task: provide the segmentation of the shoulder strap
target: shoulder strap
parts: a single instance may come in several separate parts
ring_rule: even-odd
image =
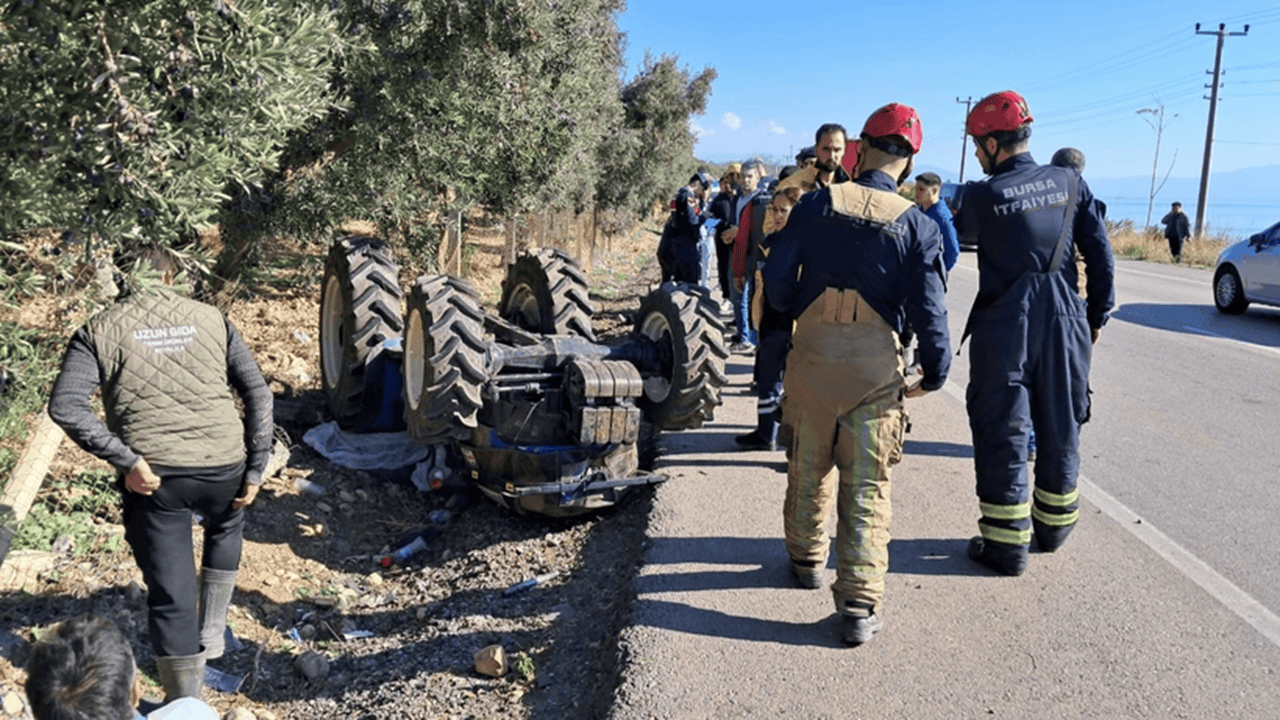
[[[886,224],[893,222],[912,207],[914,203],[893,192],[873,188],[849,182],[829,186],[833,211],[840,214]]]
[[[1067,206],[1060,236],[1049,266],[1048,273],[1055,273],[1061,268],[1066,258],[1068,239],[1073,227],[1077,209],[1078,186],[1076,173],[1069,170],[1065,173],[1068,178],[1068,191]]]

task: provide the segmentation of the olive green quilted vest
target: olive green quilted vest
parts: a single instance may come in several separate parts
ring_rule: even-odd
[[[101,368],[103,402],[108,427],[151,464],[179,467],[221,467],[245,458],[244,427],[227,378],[227,325],[220,310],[162,288],[131,294],[89,320],[87,329]]]

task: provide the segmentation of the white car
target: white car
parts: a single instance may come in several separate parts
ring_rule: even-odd
[[[1247,240],[1228,246],[1217,259],[1213,285],[1214,302],[1218,310],[1228,314],[1242,314],[1251,302],[1280,306],[1280,222],[1263,231],[1253,235]]]

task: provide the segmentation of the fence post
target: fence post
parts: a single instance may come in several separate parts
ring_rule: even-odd
[[[503,256],[504,265],[509,265],[515,262],[516,254],[516,241],[518,216],[513,212],[509,215],[509,232],[505,250]]]
[[[445,263],[444,272],[458,277],[462,277],[462,246],[463,242],[461,226],[462,222],[462,212],[457,210],[452,210],[447,214],[446,229],[446,242],[448,250],[445,256]]]

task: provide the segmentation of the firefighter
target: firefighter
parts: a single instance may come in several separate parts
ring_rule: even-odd
[[[958,223],[963,241],[978,247],[979,288],[965,331],[971,337],[967,407],[973,440],[976,486],[980,506],[979,535],[969,541],[968,555],[977,562],[1009,576],[1024,573],[1032,537],[1041,551],[1052,552],[1063,544],[1079,516],[1078,472],[1080,427],[1090,416],[1088,381],[1092,348],[1114,304],[1114,263],[1103,219],[1085,181],[1073,170],[1035,163],[1027,149],[1033,118],[1023,97],[1007,90],[982,99],[968,116],[965,127],[976,143],[975,155],[989,178],[966,186]],[[1033,495],[1028,497],[1027,442],[1033,426],[1038,436]],[[1073,249],[1079,249],[1086,263],[1086,301],[1078,295]]]
[[[783,527],[793,574],[801,587],[821,588],[829,549],[828,518],[835,503],[837,578],[832,588],[843,642],[857,646],[873,638],[884,625],[878,613],[888,565],[891,467],[900,460],[906,419],[903,397],[918,397],[943,386],[950,364],[941,237],[935,223],[896,191],[922,142],[920,117],[908,106],[892,103],[874,112],[864,125],[857,181],[834,184],[803,196],[782,230],[775,234],[763,273],[769,303],[795,325],[785,378],[786,422],[792,426]],[[923,378],[909,385],[904,375],[899,331],[908,317],[920,337]]]

